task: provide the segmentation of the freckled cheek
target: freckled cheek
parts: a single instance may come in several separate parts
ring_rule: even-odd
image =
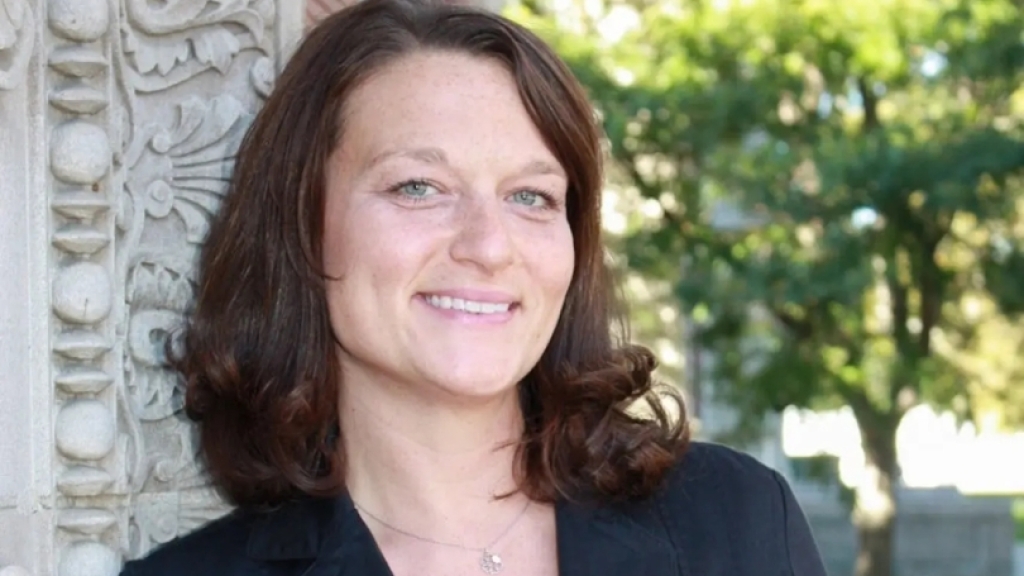
[[[342,330],[346,327],[366,328],[366,323],[371,319],[379,319],[391,311],[394,307],[383,301],[397,284],[393,271],[388,268],[379,247],[382,242],[372,243],[359,241],[351,237],[346,237],[347,243],[344,251],[340,251],[335,255],[334,268],[327,271],[339,279],[329,282],[326,287],[328,303],[333,325]]]
[[[542,287],[550,298],[563,298],[572,279],[575,265],[575,253],[571,232],[564,231],[538,242],[533,242],[527,247],[528,261],[538,284]],[[561,303],[551,303],[557,305]]]
[[[360,239],[352,238],[351,262],[349,268],[352,272],[353,290],[360,290],[367,297],[377,300],[386,300],[397,296],[404,298],[409,287],[414,284],[423,262],[426,240],[422,237],[418,238],[407,229],[390,227],[385,230],[367,231]]]
[[[349,249],[348,243],[350,239],[346,233],[349,228],[344,207],[339,201],[330,197],[325,207],[324,230],[322,240],[322,257],[324,269],[328,275],[336,277],[340,276],[349,257],[348,253]]]
[[[563,298],[571,282],[574,275],[575,265],[575,252],[570,248],[565,251],[560,260],[558,268],[559,280],[560,280],[559,287]]]

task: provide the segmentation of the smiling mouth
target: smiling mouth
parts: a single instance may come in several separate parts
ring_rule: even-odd
[[[446,296],[430,295],[423,294],[424,301],[431,306],[443,310],[453,310],[473,314],[486,315],[505,314],[517,307],[517,303],[505,302],[486,302]]]

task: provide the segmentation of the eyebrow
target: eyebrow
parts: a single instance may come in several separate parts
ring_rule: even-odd
[[[554,175],[567,179],[567,175],[560,165],[543,160],[533,160],[525,165],[519,172],[523,175]]]
[[[431,164],[449,164],[447,157],[443,150],[435,147],[422,147],[424,148],[401,149],[392,149],[383,151],[372,158],[368,164],[368,167],[373,167],[393,158],[400,157],[409,158]]]
[[[368,162],[367,167],[374,167],[393,158],[408,158],[430,164],[450,166],[449,159],[442,149],[434,147],[392,149],[383,151],[375,156]],[[527,162],[518,172],[518,175],[530,176],[535,175],[552,175],[567,178],[567,175],[559,164],[544,160],[538,159]]]

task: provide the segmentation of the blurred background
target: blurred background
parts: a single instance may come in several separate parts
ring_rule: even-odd
[[[605,216],[612,258],[626,281],[636,335],[662,357],[661,377],[685,389],[696,437],[736,445],[783,471],[797,489],[833,575],[1024,575],[1024,124],[1024,15],[1021,2],[1002,0],[523,0],[504,4],[502,11],[550,39],[587,86],[607,131],[610,163]]]

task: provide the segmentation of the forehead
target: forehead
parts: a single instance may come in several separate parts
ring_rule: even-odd
[[[522,154],[551,156],[538,129],[523,103],[514,77],[505,65],[497,60],[457,52],[423,51],[404,56],[378,70],[353,91],[343,109],[343,133],[340,144],[345,153],[367,163],[395,148],[433,148],[445,151],[448,157],[465,155],[492,155],[512,156]]]
[[[433,97],[431,102],[423,102],[426,96],[449,96],[453,99],[466,96],[474,96],[488,99],[492,102],[521,103],[514,78],[505,64],[493,58],[474,55],[454,50],[441,50],[425,49],[400,56],[376,70],[357,86],[348,99],[346,107],[350,112],[370,110],[384,106],[401,106],[408,103],[414,108],[425,103],[438,104]]]

